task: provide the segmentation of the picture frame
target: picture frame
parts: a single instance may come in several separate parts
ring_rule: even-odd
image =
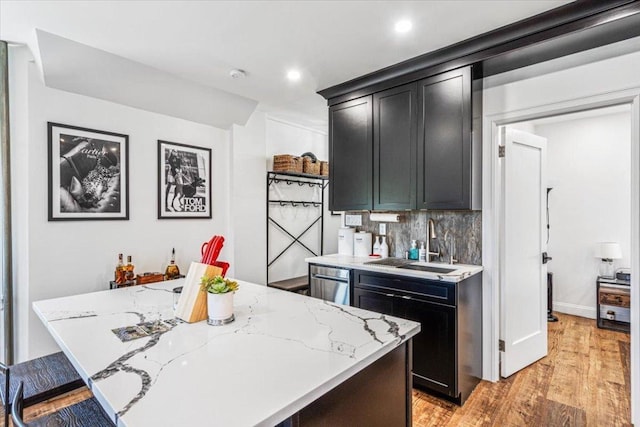
[[[48,221],[109,220],[129,220],[129,181],[128,177],[129,161],[128,155],[129,135],[51,122],[47,122],[48,132]]]
[[[212,194],[211,179],[212,149],[162,140],[158,140],[158,215],[158,219],[212,219]]]

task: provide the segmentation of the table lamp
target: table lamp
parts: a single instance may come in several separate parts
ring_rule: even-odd
[[[612,279],[615,277],[613,264],[613,260],[622,258],[621,248],[618,242],[598,242],[598,251],[596,256],[602,260],[599,269],[599,275],[603,278]]]

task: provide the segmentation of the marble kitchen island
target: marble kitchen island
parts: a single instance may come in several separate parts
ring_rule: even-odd
[[[206,322],[165,324],[168,330],[123,343],[111,330],[145,322],[174,319],[172,287],[181,286],[181,280],[172,281],[34,302],[34,309],[49,331],[76,368],[107,413],[119,426],[200,425],[223,426],[326,425],[411,425],[411,338],[421,330],[418,323],[346,306],[342,306],[264,286],[241,282],[234,303],[235,321],[226,326],[209,326]]]

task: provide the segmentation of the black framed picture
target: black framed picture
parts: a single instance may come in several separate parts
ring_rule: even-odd
[[[187,145],[178,143],[158,140],[158,219],[212,218],[211,195],[211,149]]]
[[[128,135],[56,123],[48,122],[48,221],[85,220],[129,220],[128,169]]]

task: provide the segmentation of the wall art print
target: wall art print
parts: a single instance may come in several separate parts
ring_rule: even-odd
[[[56,123],[48,122],[48,221],[83,220],[129,220],[128,170],[128,135]]]
[[[211,149],[158,140],[158,219],[212,218],[211,204]]]

